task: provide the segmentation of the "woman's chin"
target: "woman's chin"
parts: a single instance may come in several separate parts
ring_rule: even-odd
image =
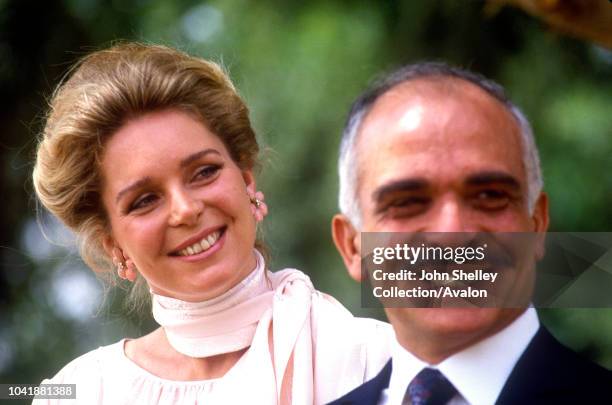
[[[194,302],[201,302],[215,298],[223,294],[242,281],[252,270],[252,267],[247,271],[243,261],[239,262],[234,255],[231,259],[220,262],[192,271],[178,270],[184,277],[182,285],[178,285],[173,289],[172,296],[183,301]],[[239,271],[242,267],[246,271]]]

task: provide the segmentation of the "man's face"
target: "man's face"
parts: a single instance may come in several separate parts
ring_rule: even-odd
[[[523,164],[520,134],[517,123],[503,105],[473,84],[455,78],[435,82],[423,80],[403,84],[381,96],[364,120],[357,143],[358,195],[362,216],[362,232],[536,232],[547,225],[545,197],[540,200],[532,216],[528,209],[526,172]],[[502,328],[518,316],[523,310],[490,308],[474,309],[455,308],[441,309],[387,308],[387,314],[400,336],[398,328],[407,328],[416,332],[424,339],[440,337],[456,340],[458,346],[467,345]]]

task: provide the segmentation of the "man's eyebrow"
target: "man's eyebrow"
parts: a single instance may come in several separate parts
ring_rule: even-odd
[[[372,197],[375,202],[379,202],[384,199],[386,195],[391,194],[396,192],[407,191],[417,191],[426,189],[429,185],[429,182],[423,178],[409,178],[390,182],[379,187],[372,193]]]
[[[465,182],[468,185],[476,186],[496,183],[497,184],[502,184],[507,185],[514,189],[520,189],[520,184],[518,180],[513,176],[505,172],[497,171],[487,171],[478,173],[468,176]]]
[[[151,178],[149,177],[145,177],[131,184],[123,189],[117,194],[116,199],[116,203],[127,193],[133,190],[144,186],[151,182]]]
[[[180,163],[180,167],[183,168],[190,165],[193,162],[203,157],[204,156],[212,153],[213,154],[221,155],[221,153],[215,149],[209,148],[194,153],[183,159]]]

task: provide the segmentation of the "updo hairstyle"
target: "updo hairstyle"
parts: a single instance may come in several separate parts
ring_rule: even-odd
[[[123,43],[88,55],[78,62],[53,94],[43,132],[38,144],[33,175],[34,188],[41,203],[76,234],[80,253],[86,264],[97,273],[116,276],[116,271],[109,271],[113,263],[102,247],[103,238],[110,233],[110,225],[101,199],[101,160],[106,142],[129,120],[147,113],[169,109],[179,109],[199,120],[222,140],[236,164],[243,170],[256,169],[259,147],[249,119],[248,110],[226,73],[218,64],[164,46],[135,43]],[[141,276],[135,285],[146,286]]]

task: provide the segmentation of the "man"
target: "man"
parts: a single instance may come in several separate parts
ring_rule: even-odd
[[[351,276],[361,281],[361,232],[546,232],[548,225],[548,200],[542,189],[542,178],[538,155],[529,124],[519,109],[508,100],[500,86],[476,74],[438,63],[424,63],[405,67],[380,81],[353,104],[343,136],[339,161],[341,214],[335,216],[332,225],[334,241]],[[376,377],[333,403],[342,404],[486,404],[609,403],[609,389],[612,385],[612,373],[579,357],[558,343],[540,324],[534,308],[385,308],[386,313],[395,331],[397,340],[391,360]]]

